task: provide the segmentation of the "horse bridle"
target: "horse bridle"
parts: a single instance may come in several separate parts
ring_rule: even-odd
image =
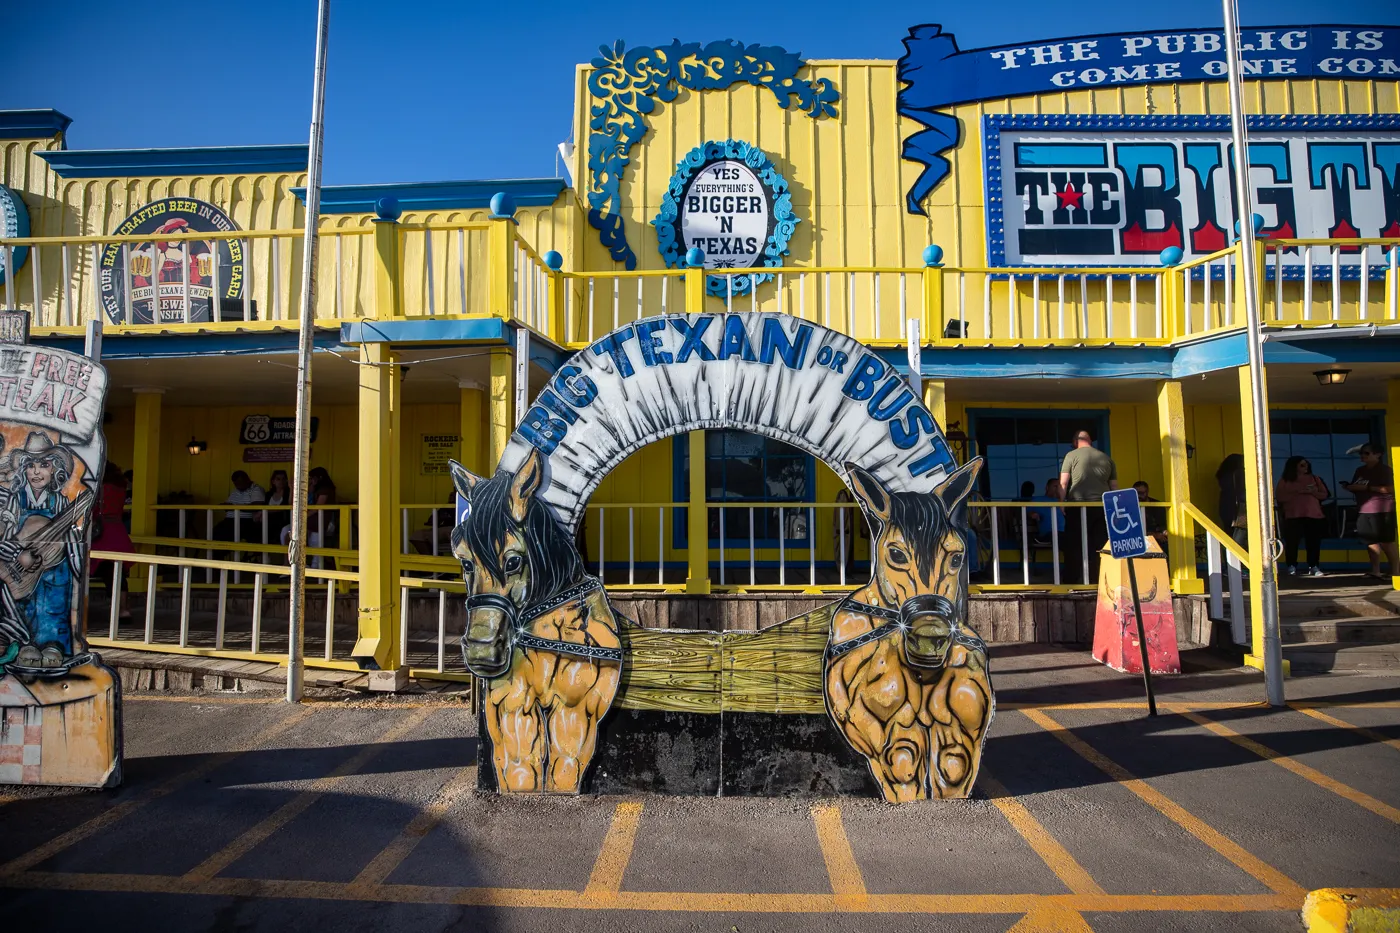
[[[507,597],[493,593],[472,593],[465,602],[468,615],[475,609],[492,609],[502,613],[518,647],[599,660],[623,662],[623,648],[569,642],[537,636],[523,630],[528,624],[562,606],[602,588],[602,582],[596,578],[589,578],[581,583],[553,595],[521,611]]]
[[[854,638],[838,643],[828,643],[825,654],[828,660],[834,660],[862,646],[884,638],[907,627],[900,612],[856,600],[853,596],[848,596],[837,605],[836,612],[846,609],[875,618],[887,620],[884,623]],[[962,632],[955,623],[951,628],[950,636],[953,641],[969,648],[979,648],[984,647],[979,640]],[[946,610],[950,616],[954,606],[952,601],[938,594],[928,594],[915,599],[925,600],[927,605]]]

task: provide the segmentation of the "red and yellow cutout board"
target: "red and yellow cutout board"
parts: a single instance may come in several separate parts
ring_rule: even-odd
[[[1141,654],[1126,559],[1116,559],[1105,549],[1102,553],[1092,654],[1095,659],[1118,671],[1134,674],[1142,674]],[[1167,561],[1155,539],[1147,538],[1148,555],[1136,559],[1136,572],[1149,665],[1153,673],[1180,673],[1181,669]]]

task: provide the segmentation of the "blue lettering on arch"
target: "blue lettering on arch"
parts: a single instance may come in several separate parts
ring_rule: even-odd
[[[592,346],[592,351],[596,356],[610,355],[618,369],[619,374],[624,378],[634,375],[634,369],[623,345],[629,340],[637,336],[630,325],[601,339]]]
[[[581,368],[573,364],[565,364],[550,382],[556,392],[576,408],[587,407],[597,396],[597,386],[589,376],[582,374]]]
[[[841,390],[844,395],[858,401],[866,401],[874,394],[877,382],[885,373],[885,366],[876,356],[866,353],[853,368]]]
[[[676,356],[676,362],[685,363],[694,352],[702,362],[715,360],[715,355],[701,340],[705,331],[713,321],[715,317],[707,315],[698,317],[693,326],[683,318],[670,318],[671,327],[682,335],[683,342]]]
[[[660,341],[655,335],[657,331],[664,331],[667,323],[662,319],[650,319],[636,322],[634,326],[644,363],[648,366],[671,363],[673,360],[671,352],[659,349]]]
[[[566,435],[568,427],[564,421],[551,417],[545,409],[535,405],[528,410],[518,429],[521,435],[531,444],[547,456],[553,453],[559,443]]]
[[[790,342],[780,319],[768,318],[764,320],[759,358],[762,363],[772,365],[775,353],[782,359],[785,366],[795,370],[803,367],[812,332],[811,324],[799,324],[794,339]]]
[[[746,361],[758,361],[755,356],[744,325],[744,320],[741,316],[734,314],[726,315],[723,335],[718,352],[718,359],[725,360],[736,354]]]
[[[904,414],[903,419],[895,418],[890,422],[889,431],[892,442],[900,449],[910,449],[916,445],[922,432],[931,435],[936,435],[936,426],[931,414],[925,409],[919,406],[911,406]]]

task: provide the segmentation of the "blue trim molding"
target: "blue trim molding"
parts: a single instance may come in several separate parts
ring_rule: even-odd
[[[691,150],[682,160],[671,178],[658,215],[652,222],[658,236],[658,249],[668,268],[684,267],[680,223],[680,200],[691,177],[715,161],[738,160],[752,169],[766,189],[770,205],[769,232],[764,246],[762,266],[772,268],[781,267],[789,249],[790,238],[800,220],[793,213],[791,195],[787,181],[778,171],[766,153],[747,142],[730,139],[723,142],[707,142]],[[723,297],[748,295],[754,287],[773,278],[772,274],[745,272],[741,274],[707,275],[706,290],[709,295]]]
[[[308,146],[304,144],[273,146],[247,146],[123,150],[61,150],[36,152],[60,178],[240,175],[287,173],[304,173],[308,165]]]
[[[323,214],[374,214],[377,202],[386,197],[396,198],[401,212],[458,209],[489,209],[491,199],[496,193],[503,192],[511,196],[518,207],[550,206],[569,185],[563,178],[536,178],[532,179],[477,180],[322,187],[321,210]],[[299,200],[305,201],[305,187],[290,189]]]
[[[43,139],[52,138],[65,133],[73,119],[58,111],[46,109],[0,110],[0,139]]]
[[[644,118],[660,104],[672,102],[682,90],[722,90],[740,82],[769,89],[784,110],[795,105],[812,119],[835,115],[840,95],[828,78],[809,81],[796,76],[805,63],[800,55],[775,46],[745,45],[734,40],[719,40],[706,44],[673,42],[668,46],[627,48],[620,39],[612,47],[602,46],[587,84],[590,95],[599,102],[590,107],[587,186],[588,218],[614,261],[624,263],[627,270],[634,270],[638,261],[626,238],[621,208],[621,182],[630,161],[630,151],[649,132]]]
[[[1231,119],[1226,115],[1101,115],[1057,114],[1053,115],[989,114],[982,117],[986,231],[989,266],[1008,267],[1006,252],[1006,215],[1002,192],[1004,171],[1011,171],[1013,166],[1003,164],[1014,158],[1002,150],[1002,132],[1031,130],[1083,133],[1105,133],[1124,132],[1158,134],[1210,132],[1229,135]],[[1251,132],[1306,131],[1354,132],[1400,131],[1400,114],[1371,115],[1248,115],[1248,127]],[[1331,280],[1331,267],[1320,263],[1312,268],[1314,280]],[[1302,279],[1304,269],[1286,264],[1283,270],[1285,279]],[[1154,256],[1135,263],[1126,259],[1120,264],[1154,268],[1159,264]],[[1359,279],[1360,268],[1342,267],[1343,279]],[[1384,278],[1385,267],[1377,265],[1370,270],[1372,278]],[[1214,280],[1224,280],[1224,266],[1211,270]],[[1275,272],[1272,263],[1266,267],[1266,278],[1272,280]],[[1200,279],[1204,272],[1196,267],[1192,277]],[[1055,264],[1035,263],[1036,267]]]

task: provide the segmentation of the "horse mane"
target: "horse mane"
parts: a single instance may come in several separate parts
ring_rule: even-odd
[[[891,502],[889,524],[901,529],[909,541],[921,576],[926,576],[931,574],[941,540],[948,528],[948,517],[943,501],[937,494],[900,492],[889,494]]]
[[[509,514],[509,497],[514,473],[498,472],[494,477],[478,484],[472,492],[470,512],[465,522],[453,531],[454,538],[461,535],[486,570],[499,579],[505,577],[498,556],[510,530],[517,530],[524,536],[531,577],[529,600],[525,608],[540,602],[582,580],[585,569],[572,540],[564,532],[546,506],[532,495],[528,501],[525,520],[518,525]]]

